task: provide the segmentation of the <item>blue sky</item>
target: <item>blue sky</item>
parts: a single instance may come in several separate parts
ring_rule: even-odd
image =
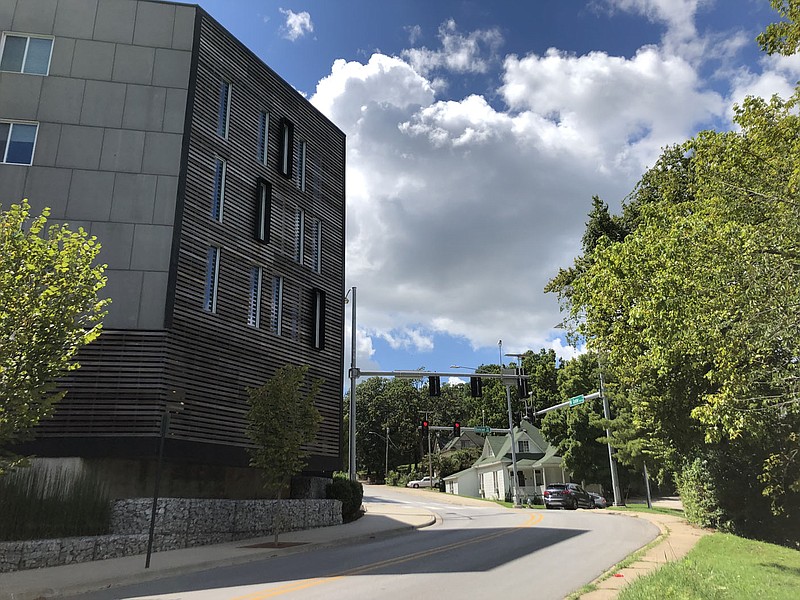
[[[577,255],[592,195],[599,195],[615,210],[665,145],[682,142],[704,128],[729,129],[733,105],[748,95],[790,94],[800,77],[800,57],[768,58],[760,53],[753,39],[775,16],[766,0],[395,0],[202,0],[199,4],[347,133],[347,286],[358,288],[358,364],[365,370],[413,369],[448,370],[451,364],[472,366],[499,361],[498,339],[507,353],[552,348],[565,359],[581,350],[568,347],[556,325],[560,320],[557,298],[543,292],[544,284]],[[348,358],[350,310],[346,313]]]

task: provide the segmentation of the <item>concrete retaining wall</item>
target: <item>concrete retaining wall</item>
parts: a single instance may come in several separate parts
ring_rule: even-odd
[[[272,535],[278,500],[220,500],[165,498],[158,501],[153,551],[162,551]],[[146,553],[152,500],[148,499],[115,500],[112,510],[111,534],[102,536],[7,542],[0,543],[0,572],[55,566]],[[340,500],[302,500],[288,499],[280,501],[280,531],[285,532],[342,524]]]

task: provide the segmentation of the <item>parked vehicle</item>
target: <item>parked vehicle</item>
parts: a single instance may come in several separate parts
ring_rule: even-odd
[[[607,508],[608,504],[606,498],[601,495],[597,493],[592,492],[588,492],[593,499],[595,508]]]
[[[558,508],[562,508],[574,510],[580,507],[592,509],[595,505],[593,498],[579,485],[575,483],[556,483],[548,485],[544,492],[544,501],[547,509]]]
[[[439,486],[439,479],[435,477],[432,480],[430,476],[426,476],[421,479],[409,481],[406,485],[406,487],[416,488],[425,487],[435,487]]]

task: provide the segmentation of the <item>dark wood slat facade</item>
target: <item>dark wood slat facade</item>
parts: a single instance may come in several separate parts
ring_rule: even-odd
[[[240,467],[248,463],[245,432],[246,388],[259,385],[287,363],[310,365],[309,376],[325,380],[316,404],[323,417],[318,436],[310,446],[309,472],[330,472],[341,468],[345,188],[345,135],[205,12],[198,8],[178,196],[164,331],[106,331],[80,354],[81,368],[63,382],[68,392],[53,418],[38,426],[37,441],[25,449],[66,456],[87,449],[123,458],[153,458],[161,411],[172,390],[185,391],[185,409],[171,420],[169,444],[189,460]],[[254,232],[258,211],[257,196],[259,179],[270,183],[272,193],[268,243],[257,240]],[[219,248],[216,311],[204,310],[208,248]],[[263,268],[259,328],[249,324],[252,267]],[[292,176],[281,174],[281,122],[285,119],[293,125]],[[224,159],[226,166],[222,220],[212,218],[216,159]],[[218,135],[219,91],[222,80],[231,86],[227,139]],[[272,283],[275,276],[284,278],[281,335],[272,331],[273,300]],[[270,115],[265,165],[258,159],[260,113]],[[296,210],[302,210],[305,221],[302,262],[296,261]],[[315,334],[315,302],[324,297],[321,335]],[[305,145],[305,190],[301,189],[301,142]],[[321,254],[317,273],[317,246]],[[317,221],[322,231],[316,238]]]

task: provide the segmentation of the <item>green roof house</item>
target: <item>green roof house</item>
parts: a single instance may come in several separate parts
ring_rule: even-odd
[[[465,496],[482,497],[492,499],[504,499],[510,496],[513,477],[511,446],[511,436],[507,433],[503,435],[486,435],[481,456],[470,468],[444,478],[447,492]],[[541,433],[539,429],[527,421],[523,421],[520,428],[514,428],[514,441],[516,445],[517,471],[519,482],[520,501],[524,502],[528,499],[533,500],[534,496],[541,496],[544,489],[549,483],[570,481],[564,470],[562,458],[556,454],[556,447],[549,444]]]

